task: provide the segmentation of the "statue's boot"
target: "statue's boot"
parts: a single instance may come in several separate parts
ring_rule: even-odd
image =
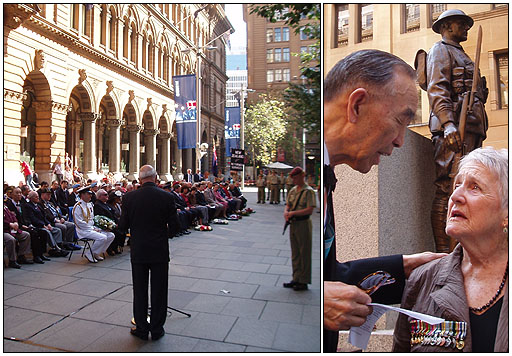
[[[442,252],[449,253],[453,250],[457,243],[454,239],[445,234],[447,212],[448,206],[448,196],[447,196],[437,191],[432,206],[431,217],[431,221],[435,242],[436,248],[436,252]]]

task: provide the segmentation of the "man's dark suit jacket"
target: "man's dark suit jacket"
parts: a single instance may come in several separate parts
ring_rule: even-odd
[[[169,192],[157,187],[155,183],[147,182],[142,185],[139,189],[127,193],[123,198],[123,205],[120,223],[120,230],[125,231],[130,230],[130,241],[131,259],[132,263],[162,263],[169,262],[168,226],[176,225],[176,207],[173,199]]]
[[[403,259],[402,255],[398,255],[356,260],[343,263],[338,262],[336,258],[336,240],[334,239],[328,254],[324,262],[324,281],[337,281],[351,285],[355,285],[365,277],[370,274],[377,271],[385,271],[391,274],[397,282],[380,288],[371,296],[373,302],[385,304],[400,304],[402,295],[405,284],[405,277],[403,267]],[[339,331],[331,331],[324,328],[324,352],[336,352],[337,348]],[[334,174],[331,168],[327,166],[324,169],[324,185],[328,186],[329,176]],[[327,203],[329,211],[334,212],[332,198],[332,194],[328,195]],[[332,223],[334,229],[334,219]]]
[[[55,193],[57,198],[57,203],[59,207],[60,207],[63,214],[67,215],[69,212],[68,207],[68,203],[69,193],[67,189],[63,190],[60,186],[56,191]]]
[[[37,228],[42,228],[50,223],[45,217],[43,212],[39,206],[35,205],[31,202],[26,204],[26,210],[24,210],[24,213],[26,213],[26,221],[30,224]]]
[[[116,219],[115,213],[113,208],[107,204],[102,202],[98,199],[94,205],[94,216],[96,216],[101,215],[111,219],[117,223],[118,223],[118,219]]]
[[[68,196],[68,202],[67,200],[68,207],[74,207],[74,206],[78,201],[78,199],[77,194],[76,196],[74,192],[71,192]]]
[[[7,199],[5,202],[5,204],[8,208],[10,210],[16,214],[16,217],[18,222],[20,226],[23,225],[28,225],[30,224],[26,223],[23,211],[23,207],[20,202],[22,212],[20,213],[11,199]]]

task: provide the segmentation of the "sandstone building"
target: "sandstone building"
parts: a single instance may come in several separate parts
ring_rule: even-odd
[[[139,167],[144,164],[154,165],[162,180],[172,180],[188,168],[195,169],[198,163],[194,149],[178,150],[176,142],[175,106],[172,76],[196,73],[197,59],[201,56],[201,116],[198,143],[208,143],[208,152],[213,152],[213,144],[217,145],[217,152],[223,152],[225,87],[227,79],[225,72],[225,46],[223,34],[233,30],[225,15],[223,5],[165,4],[37,4],[4,4],[4,180],[14,185],[24,178],[19,171],[19,159],[29,161],[41,180],[52,180],[52,165],[59,159],[63,162],[66,153],[87,177],[95,178],[100,173],[112,172],[118,177],[136,178]],[[202,170],[208,170],[208,159],[203,159]]]

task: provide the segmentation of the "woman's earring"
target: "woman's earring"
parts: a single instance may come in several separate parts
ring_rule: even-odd
[[[503,231],[506,235],[508,232],[508,227],[505,226],[503,229]]]

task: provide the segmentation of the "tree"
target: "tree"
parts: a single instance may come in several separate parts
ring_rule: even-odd
[[[289,26],[293,28],[296,34],[302,32],[312,38],[317,40],[314,44],[310,46],[308,52],[300,53],[301,61],[301,74],[305,78],[301,84],[289,83],[289,87],[284,92],[284,98],[286,105],[290,110],[290,114],[300,127],[304,128],[310,133],[314,135],[320,135],[320,124],[321,120],[320,109],[321,75],[320,66],[320,39],[321,35],[320,24],[321,14],[319,4],[270,4],[272,5],[251,6],[251,13],[255,13],[266,18],[271,22],[282,20]],[[303,22],[305,19],[314,20],[314,21]]]
[[[285,119],[285,103],[276,99],[271,98],[266,95],[262,94],[259,101],[247,108],[244,115],[245,121],[245,143],[251,147],[254,161],[259,161],[262,165],[266,165],[271,162],[279,143],[285,135],[287,123]]]

